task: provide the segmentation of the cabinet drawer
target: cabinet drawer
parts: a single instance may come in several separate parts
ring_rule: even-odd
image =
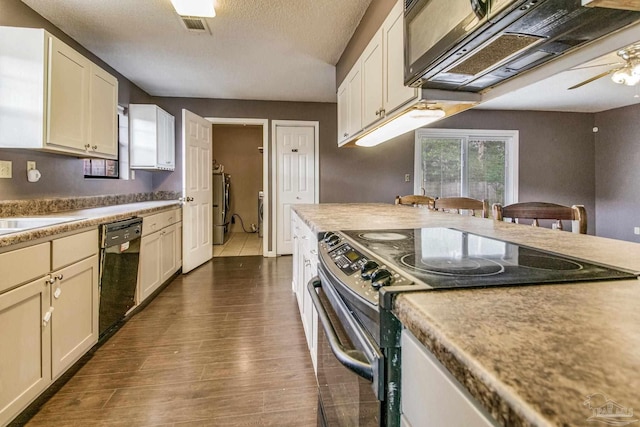
[[[45,275],[50,271],[50,246],[48,242],[1,254],[0,255],[0,276],[2,279],[0,282],[0,293],[12,288],[18,285]]]
[[[52,270],[55,270],[91,256],[97,254],[99,245],[98,240],[98,230],[94,229],[89,231],[62,238],[53,240],[52,257]]]
[[[142,237],[152,233],[160,230],[163,228],[176,223],[182,220],[182,213],[181,209],[174,209],[162,212],[144,217],[143,218],[143,224]]]

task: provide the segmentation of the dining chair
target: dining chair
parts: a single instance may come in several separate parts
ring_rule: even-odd
[[[568,220],[572,221],[572,231],[576,233],[587,234],[587,216],[586,211],[583,205],[578,205],[566,206],[553,203],[543,202],[524,202],[503,206],[499,203],[493,204],[492,209],[494,219],[501,221],[505,218],[510,218],[513,222],[518,223],[519,219],[525,219],[532,220],[532,226],[539,226],[539,220],[554,220],[552,228],[564,230],[562,220]]]
[[[434,198],[428,196],[420,195],[407,195],[405,196],[396,196],[395,200],[395,204],[398,205],[426,206],[429,208],[433,208]]]
[[[480,213],[482,218],[488,218],[489,210],[489,206],[487,200],[481,200],[465,197],[449,197],[445,198],[441,198],[435,199],[434,205],[434,209],[439,211],[448,212],[461,213],[465,211],[469,213],[473,216],[479,216]]]

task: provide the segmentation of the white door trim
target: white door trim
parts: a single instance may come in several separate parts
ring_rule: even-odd
[[[270,197],[269,186],[269,136],[268,119],[235,118],[204,117],[213,124],[257,125],[262,126],[263,132],[263,189],[264,197],[263,202],[264,206],[263,211],[263,256],[268,257],[276,257],[275,244],[272,251],[268,250],[271,237],[269,232],[270,228],[269,201]]]
[[[271,181],[274,186],[273,202],[271,206],[271,213],[274,219],[276,216],[278,199],[277,201],[277,191],[274,189],[277,182],[277,175],[276,152],[275,147],[277,143],[277,126],[286,127],[293,127],[297,126],[304,127],[314,127],[314,203],[319,204],[319,121],[305,121],[283,120],[272,120],[271,141],[274,148],[274,154],[271,159],[272,163],[272,168]],[[273,237],[274,244],[273,247],[274,257],[277,252],[276,244],[277,240],[275,237],[277,232],[274,228]]]

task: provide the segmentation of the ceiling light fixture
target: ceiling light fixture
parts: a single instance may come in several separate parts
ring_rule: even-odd
[[[424,104],[418,104],[417,106],[384,123],[358,139],[355,144],[359,146],[368,147],[374,146],[403,134],[434,122],[445,117],[446,113],[440,109],[427,109]]]
[[[216,16],[213,0],[171,0],[172,5],[178,14],[182,16],[190,16],[197,17],[212,18]]]
[[[635,44],[619,51],[617,53],[626,63],[624,66],[614,72],[611,76],[612,81],[618,84],[623,84],[629,86],[634,86],[640,83],[640,44]]]

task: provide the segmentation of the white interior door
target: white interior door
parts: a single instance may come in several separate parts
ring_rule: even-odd
[[[315,154],[316,148],[315,133],[315,126],[276,126],[276,142],[277,184],[276,231],[277,235],[276,242],[276,254],[292,254],[291,204],[313,203],[316,201],[316,163]]]
[[[183,165],[184,187],[183,195],[185,202],[183,208],[183,273],[187,273],[212,258],[212,190],[211,186],[212,174],[212,162],[211,158],[212,146],[212,123],[183,108],[182,123],[184,161]]]

